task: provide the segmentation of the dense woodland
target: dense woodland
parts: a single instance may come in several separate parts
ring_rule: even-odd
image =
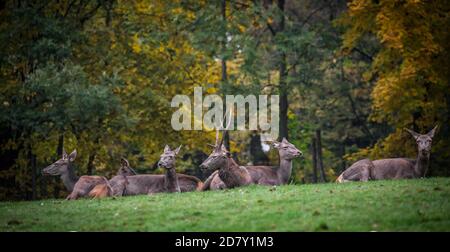
[[[0,2],[0,199],[33,199],[63,196],[65,192],[59,178],[41,176],[41,169],[60,158],[63,148],[69,152],[77,148],[78,155],[75,163],[78,174],[97,174],[109,177],[117,171],[121,157],[125,157],[139,173],[161,173],[156,164],[165,145],[176,146],[183,144],[182,157],[177,164],[178,171],[206,178],[198,166],[211,151],[207,144],[214,141],[215,131],[174,131],[169,124],[174,110],[170,105],[171,98],[178,93],[192,96],[194,86],[201,86],[208,94],[280,94],[280,137],[286,137],[304,153],[304,158],[294,160],[293,183],[329,182],[353,162],[361,158],[416,157],[416,143],[403,127],[426,133],[438,123],[439,129],[434,139],[429,176],[448,176],[450,172],[450,71],[448,61],[450,57],[450,6],[447,1],[403,0],[355,0],[351,1],[311,0],[214,0],[162,1],[82,0],[38,1],[13,0]],[[225,141],[239,164],[278,163],[277,151],[263,152],[258,131],[230,131]]]

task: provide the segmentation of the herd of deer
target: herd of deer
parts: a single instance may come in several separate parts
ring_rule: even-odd
[[[165,169],[165,175],[138,174],[132,169],[126,159],[121,158],[121,166],[116,175],[109,180],[105,177],[99,176],[82,176],[78,178],[75,174],[72,166],[77,154],[76,149],[69,155],[64,151],[61,159],[43,169],[44,175],[60,176],[66,188],[70,193],[66,199],[73,200],[82,197],[88,197],[99,198],[111,196],[121,196],[159,193],[164,192],[180,192],[214,190],[244,186],[249,184],[268,185],[278,185],[287,184],[291,175],[293,159],[302,155],[301,151],[284,138],[281,142],[272,141],[272,146],[278,150],[280,161],[279,166],[241,166],[235,162],[223,144],[223,137],[219,142],[219,129],[216,133],[216,142],[210,155],[199,167],[203,169],[209,169],[214,171],[204,182],[193,176],[176,173],[175,161],[181,147],[172,150],[166,145],[157,166]],[[429,163],[432,139],[436,130],[437,126],[426,134],[419,134],[411,130],[406,129],[416,140],[418,148],[418,154],[417,159],[395,158],[376,160],[365,159],[358,161],[348,168],[337,178],[336,182],[361,181],[391,179],[419,178],[425,176]]]

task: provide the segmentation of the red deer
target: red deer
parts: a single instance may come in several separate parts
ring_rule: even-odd
[[[428,170],[432,141],[437,128],[437,126],[426,134],[420,134],[408,129],[404,129],[407,131],[413,136],[416,141],[418,149],[418,154],[416,159],[400,158],[393,158],[370,161],[369,159],[360,160],[347,169],[337,178],[336,182],[341,183],[351,181],[363,181],[389,179],[407,179],[424,177]]]
[[[62,158],[58,160],[54,163],[43,169],[43,174],[45,175],[60,176],[67,190],[70,194],[65,198],[68,200],[75,199],[79,197],[87,195],[91,189],[95,187],[96,185],[105,183],[105,178],[100,176],[84,176],[80,177],[76,176],[72,164],[77,156],[77,152],[75,149],[69,156],[64,149],[63,151]],[[77,190],[74,190],[77,183],[78,183]],[[83,190],[78,190],[81,188]]]
[[[374,165],[370,159],[364,159],[356,162],[351,166],[344,171],[338,178],[336,181],[340,183],[344,182],[353,181],[363,181],[365,182],[372,179],[373,177],[372,173],[374,169]]]
[[[88,194],[90,197],[97,198],[101,198],[109,196],[122,196],[126,187],[128,183],[127,176],[132,176],[137,174],[134,169],[131,168],[127,159],[121,157],[121,166],[117,172],[116,176],[122,177],[122,180],[118,183],[111,185],[107,179],[105,183],[96,185]]]
[[[166,169],[165,174],[163,175],[153,175],[147,174],[143,175],[123,176],[116,176],[109,180],[107,185],[99,185],[96,189],[97,194],[92,193],[91,196],[96,197],[120,195],[126,196],[131,195],[151,194],[163,192],[185,192],[199,190],[203,183],[196,177],[183,174],[179,174],[175,172],[175,158],[179,151],[181,146],[174,150],[172,150],[167,146],[166,146],[159,162],[158,161],[158,166]]]
[[[92,189],[97,185],[102,184],[106,184],[107,179],[102,176],[87,176],[87,175],[79,177],[75,175],[72,165],[77,155],[76,149],[69,156],[64,149],[62,158],[57,161],[49,166],[43,169],[43,174],[45,175],[60,176],[66,188],[70,193],[66,199],[69,200],[74,200],[80,197],[87,196]],[[130,174],[134,172],[133,170],[119,170],[119,173],[125,173]]]
[[[302,154],[296,147],[283,138],[282,142],[278,142],[274,141],[272,145],[279,150],[280,158],[280,166],[239,166],[232,158],[228,150],[223,145],[223,138],[219,141],[219,132],[217,129],[216,136],[216,143],[213,151],[209,157],[199,166],[203,169],[209,169],[216,170],[205,182],[201,190],[213,190],[222,189],[223,187],[232,188],[251,184],[268,185],[275,185],[286,184],[290,177],[292,169],[292,160]]]

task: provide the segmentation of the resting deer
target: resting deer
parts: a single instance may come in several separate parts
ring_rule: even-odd
[[[205,182],[202,190],[213,190],[222,189],[223,187],[232,188],[251,184],[268,185],[278,185],[287,183],[291,174],[292,168],[292,160],[302,154],[296,147],[283,138],[282,142],[278,142],[274,141],[272,145],[279,150],[280,158],[280,166],[240,166],[231,158],[229,151],[223,146],[223,136],[219,143],[219,132],[217,129],[216,136],[216,143],[213,151],[209,157],[199,166],[203,169],[211,169],[216,170]],[[223,184],[220,183],[221,180]]]
[[[118,171],[116,175],[128,176],[137,175],[137,173],[129,164],[128,160],[122,157],[121,160],[121,166]]]
[[[60,176],[66,188],[70,194],[65,198],[68,200],[74,200],[80,197],[87,196],[90,191],[97,185],[106,183],[107,179],[102,176],[89,176],[85,175],[80,177],[76,176],[72,164],[77,156],[77,152],[75,149],[69,156],[64,149],[62,158],[57,161],[49,166],[43,169],[43,174],[45,175]],[[133,170],[127,170],[119,170],[119,173],[133,173]]]
[[[137,175],[136,171],[130,167],[128,160],[124,158],[121,158],[121,166],[117,172],[116,176],[120,177],[123,179],[112,185],[107,179],[106,183],[97,185],[89,192],[88,196],[95,198],[101,198],[109,196],[122,196],[126,187],[128,183],[127,176]]]
[[[404,129],[407,131],[413,136],[416,141],[418,149],[418,154],[416,160],[405,158],[397,158],[383,159],[371,161],[367,159],[361,160],[355,163],[341,174],[335,181],[339,183],[351,181],[363,181],[389,179],[407,179],[424,177],[428,170],[432,141],[437,128],[437,126],[426,134],[420,134],[408,129]]]
[[[43,174],[45,175],[60,176],[67,190],[70,194],[65,198],[68,200],[75,199],[79,197],[87,195],[89,192],[95,185],[105,183],[106,178],[99,176],[84,176],[80,177],[76,176],[72,165],[77,155],[77,151],[75,149],[69,156],[64,149],[63,151],[62,158],[58,160],[54,163],[43,169]],[[75,186],[78,182],[78,185],[75,189]]]
[[[340,175],[336,181],[340,183],[344,182],[353,181],[363,181],[365,182],[372,179],[373,177],[372,173],[374,169],[374,165],[370,159],[364,159],[356,162],[348,168]]]
[[[104,185],[100,185],[95,189],[98,190],[97,194],[92,194],[91,196],[96,197],[120,195],[125,195],[123,196],[131,195],[152,194],[162,192],[185,192],[199,190],[203,183],[196,177],[183,174],[177,174],[175,171],[175,158],[179,152],[181,146],[174,150],[171,150],[169,146],[166,146],[159,162],[158,161],[158,166],[166,168],[165,175],[152,175],[148,174],[144,175],[122,176],[115,176]]]

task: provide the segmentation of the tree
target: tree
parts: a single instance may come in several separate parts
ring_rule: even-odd
[[[372,120],[376,122],[386,122],[396,130],[380,141],[368,152],[373,158],[379,157],[403,155],[414,156],[415,148],[407,134],[402,134],[402,127],[410,127],[417,131],[426,132],[436,124],[441,125],[437,140],[434,144],[435,158],[431,169],[435,175],[440,174],[448,174],[447,169],[440,168],[448,166],[449,159],[445,153],[449,153],[449,97],[449,68],[446,62],[449,57],[448,29],[441,29],[449,20],[448,14],[450,9],[446,1],[373,1],[359,0],[350,2],[348,15],[343,18],[343,22],[348,28],[344,35],[343,48],[347,52],[357,47],[364,38],[370,36],[375,37],[382,46],[374,57],[370,70],[366,74],[366,80],[375,79],[376,83],[372,93],[373,107]]]

